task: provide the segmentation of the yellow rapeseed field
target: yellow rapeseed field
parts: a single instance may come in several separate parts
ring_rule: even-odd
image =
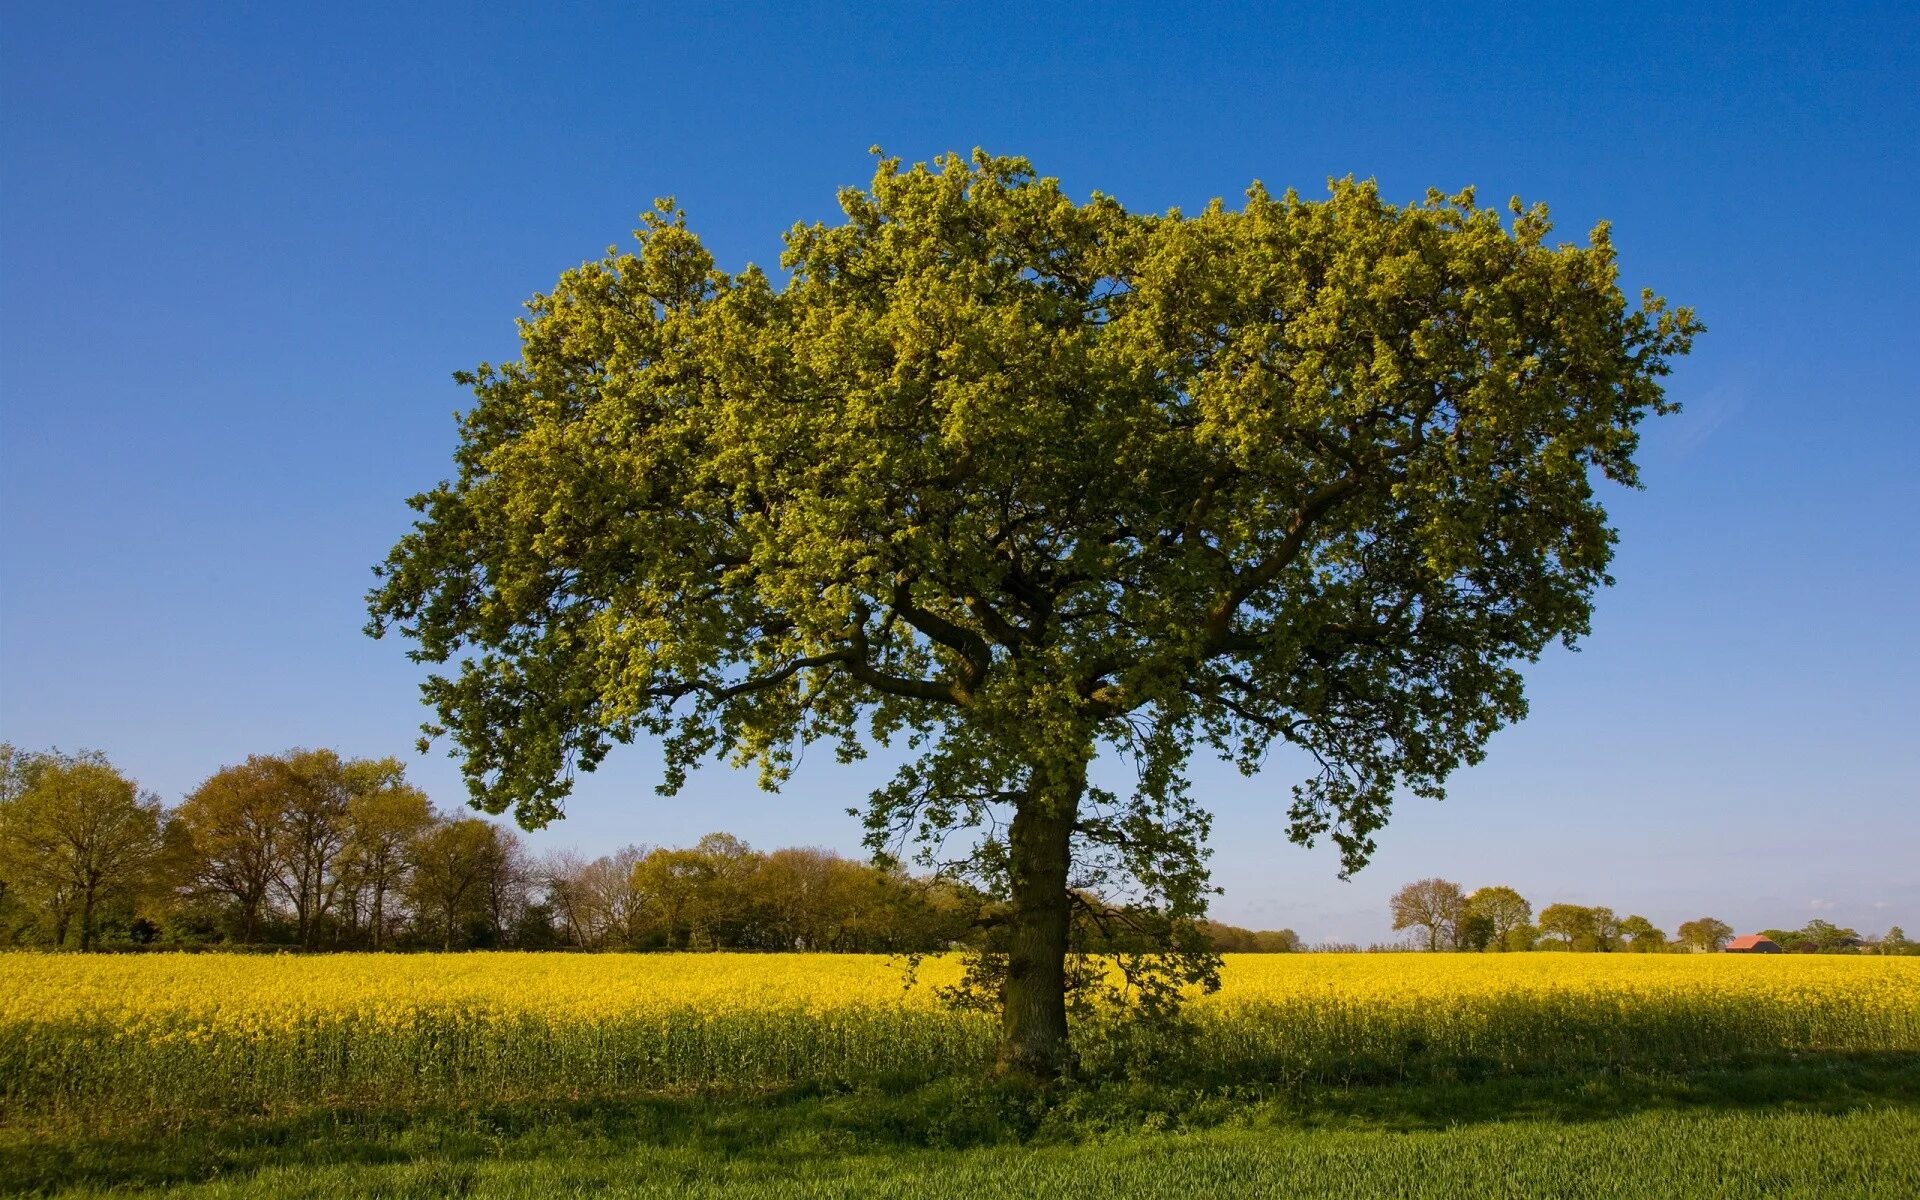
[[[992,1051],[992,1019],[941,1008],[932,990],[958,973],[954,960],[928,960],[909,990],[898,961],[877,956],[464,954],[286,956],[188,955],[86,956],[0,953],[0,1109],[117,1105],[184,1107],[388,1099],[600,1094],[665,1087],[853,1082],[880,1076],[924,1077],[983,1065]],[[1673,1062],[1812,1049],[1868,1052],[1920,1049],[1920,959],[1704,955],[1532,955],[1229,955],[1222,991],[1191,1006],[1198,1036],[1157,1046],[1171,1072],[1205,1081],[1284,1082]],[[1095,1065],[1142,1053],[1131,1032],[1091,1020],[1080,1027],[1083,1057]]]

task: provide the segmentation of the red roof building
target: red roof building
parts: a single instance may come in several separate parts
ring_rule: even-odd
[[[1770,939],[1758,934],[1751,934],[1733,938],[1725,947],[1727,952],[1748,953],[1782,953],[1782,947]]]

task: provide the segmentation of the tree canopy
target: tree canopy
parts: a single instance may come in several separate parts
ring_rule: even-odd
[[[1531,904],[1513,888],[1505,885],[1493,885],[1479,888],[1468,897],[1468,909],[1470,917],[1484,922],[1488,943],[1500,949],[1523,949],[1530,940],[1532,913]]]
[[[1695,951],[1714,952],[1722,950],[1734,935],[1734,929],[1724,921],[1709,916],[1681,923],[1677,931],[1679,942]]]
[[[54,945],[64,945],[73,929],[80,950],[93,948],[102,909],[114,901],[127,900],[144,885],[163,853],[161,802],[111,766],[99,752],[26,754],[6,745],[0,748],[0,892],[13,892],[43,915]]]
[[[843,221],[790,230],[780,282],[758,268],[722,272],[670,201],[645,214],[636,249],[579,266],[530,302],[518,360],[459,374],[476,399],[461,421],[456,476],[414,499],[420,518],[379,570],[370,630],[401,629],[436,670],[424,688],[480,806],[536,826],[559,815],[575,774],[643,734],[665,745],[667,791],[708,755],[753,764],[777,787],[806,743],[826,739],[848,760],[903,736],[913,754],[866,812],[874,846],[952,846],[956,830],[985,831],[957,861],[1007,895],[1004,1060],[1045,1070],[1065,1046],[1064,981],[1074,897],[1094,891],[1174,933],[1205,906],[1204,814],[1187,794],[1183,764],[1202,742],[1254,773],[1275,741],[1303,749],[1313,766],[1286,807],[1295,840],[1332,839],[1348,872],[1365,863],[1397,791],[1431,797],[1525,706],[1519,665],[1584,632],[1615,543],[1595,480],[1634,484],[1639,423],[1671,408],[1659,382],[1701,327],[1651,294],[1627,302],[1605,224],[1584,245],[1549,246],[1545,207],[1481,208],[1471,191],[1393,206],[1369,183],[1338,181],[1319,202],[1251,187],[1241,208],[1139,215],[1101,194],[1079,204],[1021,160],[977,153],[910,167],[882,157],[869,188],[842,190]],[[1104,748],[1138,767],[1129,796],[1087,786],[1087,764]]]

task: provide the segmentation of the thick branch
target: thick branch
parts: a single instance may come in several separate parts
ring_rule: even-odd
[[[852,678],[878,691],[894,696],[956,704],[961,702],[961,693],[952,683],[891,674],[880,670],[867,660],[865,637],[860,635],[856,646],[828,653],[795,659],[764,675],[754,676],[726,686],[702,682],[690,682],[652,688],[648,693],[657,698],[673,700],[697,691],[721,701],[768,690],[779,685],[801,671],[811,668],[838,665]]]
[[[970,593],[965,599],[969,609],[995,641],[1013,651],[1017,651],[1029,641],[1027,633],[1005,617],[984,598]]]
[[[891,605],[894,612],[914,628],[932,640],[960,654],[967,666],[964,684],[970,690],[984,678],[991,666],[992,652],[986,640],[977,633],[913,604],[908,584],[903,581],[895,584]]]
[[[1318,521],[1340,502],[1359,488],[1359,479],[1348,476],[1317,489],[1302,507],[1289,527],[1285,539],[1260,562],[1234,575],[1231,584],[1209,614],[1206,627],[1207,658],[1219,652],[1229,637],[1232,619],[1242,603],[1277,578],[1298,556]]]

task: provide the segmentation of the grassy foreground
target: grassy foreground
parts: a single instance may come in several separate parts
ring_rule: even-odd
[[[982,1084],[953,1082],[905,1091],[804,1092],[420,1109],[327,1109],[296,1115],[0,1130],[0,1192],[72,1196],[161,1194],[186,1197],[985,1196],[1676,1197],[1910,1197],[1920,1192],[1920,1056],[1806,1056],[1690,1075],[1612,1075],[1330,1089],[1292,1095],[1208,1095],[1132,1086],[1091,1087],[1044,1103]]]

